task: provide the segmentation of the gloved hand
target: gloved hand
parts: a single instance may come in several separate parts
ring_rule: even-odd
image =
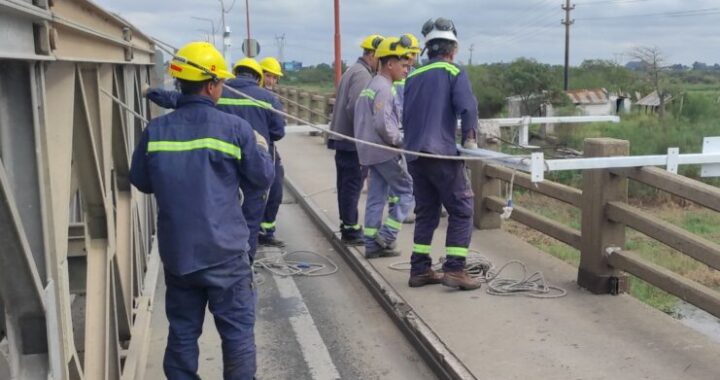
[[[266,140],[263,136],[256,131],[253,131],[256,139],[257,145],[267,152],[269,150],[267,141]]]
[[[466,139],[464,143],[463,144],[463,148],[468,149],[478,149],[478,145],[476,140],[474,139]]]
[[[143,98],[147,96],[148,90],[149,92],[150,86],[146,83],[142,83],[141,88],[141,94]]]

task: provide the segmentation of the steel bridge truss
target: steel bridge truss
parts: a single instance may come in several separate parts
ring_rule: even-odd
[[[154,68],[156,55],[151,39],[114,15],[85,0],[0,0],[0,109],[0,379],[141,379],[149,340],[150,316],[160,260],[152,250],[155,209],[151,199],[131,187],[128,177],[130,157],[144,125],[101,93],[101,88],[126,102],[138,113],[149,117],[148,104],[140,96],[142,83],[157,82]]]

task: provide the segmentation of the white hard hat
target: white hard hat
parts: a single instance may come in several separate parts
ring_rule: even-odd
[[[433,30],[425,36],[425,41],[426,45],[429,41],[436,39],[443,39],[458,42],[456,35],[451,31],[450,31]]]
[[[456,29],[452,20],[442,18],[438,18],[435,20],[430,19],[422,26],[422,34],[425,38],[426,45],[430,41],[436,39],[443,39],[458,42]]]

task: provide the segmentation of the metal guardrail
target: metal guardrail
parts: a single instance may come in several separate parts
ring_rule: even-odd
[[[720,270],[720,245],[657,218],[646,212],[627,204],[628,178],[670,193],[716,211],[720,211],[720,189],[655,167],[596,169],[583,171],[582,190],[549,181],[534,183],[530,175],[492,164],[478,163],[471,169],[476,192],[476,227],[483,229],[501,227],[500,216],[506,203],[500,196],[500,183],[514,181],[515,185],[557,200],[581,210],[581,231],[571,228],[516,205],[511,215],[512,219],[580,250],[581,258],[578,279],[580,285],[595,293],[618,293],[624,291],[627,283],[620,271],[631,274],[720,318],[720,292],[693,281],[660,266],[647,262],[634,253],[624,250],[626,227],[636,230],[716,270]],[[628,141],[608,139],[586,139],[584,152],[591,157],[623,156],[629,153]]]
[[[136,112],[148,116],[148,106],[140,95],[141,84],[154,81],[152,69],[156,63],[152,41],[123,20],[86,0],[44,1],[0,0],[0,47],[0,197],[0,379],[128,379],[143,378],[153,297],[159,266],[158,254],[151,254],[155,215],[152,199],[131,188],[128,177],[131,153],[144,126],[129,113],[115,105],[100,93],[103,88],[134,107]]]

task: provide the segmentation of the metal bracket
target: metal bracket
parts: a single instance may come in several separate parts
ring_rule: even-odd
[[[705,137],[703,144],[703,153],[720,153],[720,137]],[[706,164],[702,165],[701,170],[701,177],[716,177],[720,176],[720,164]]]
[[[666,170],[676,175],[678,171],[679,159],[679,148],[668,148],[667,157],[667,161]]]
[[[530,165],[531,169],[531,179],[533,183],[542,182],[544,179],[545,164],[544,157],[544,152],[535,152],[531,154],[531,161]]]

